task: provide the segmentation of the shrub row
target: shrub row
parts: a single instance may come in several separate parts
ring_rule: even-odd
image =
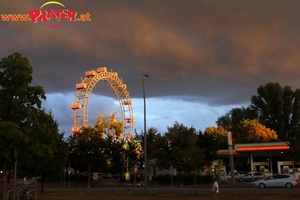
[[[173,185],[190,185],[194,184],[194,175],[192,174],[181,174],[183,175],[173,176]],[[170,184],[171,182],[171,175],[160,175],[152,178],[152,181],[157,183],[160,184]],[[211,183],[213,178],[212,175],[206,175],[202,176],[198,175],[196,177],[196,183],[199,184],[204,184]]]

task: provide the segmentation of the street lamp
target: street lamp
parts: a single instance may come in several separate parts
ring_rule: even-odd
[[[146,103],[145,92],[144,81],[144,77],[148,77],[150,76],[146,74],[142,74],[142,81],[143,91],[144,107],[144,157],[145,167],[144,171],[145,185],[145,194],[147,191],[147,169],[148,165],[147,160],[147,142],[146,125]]]

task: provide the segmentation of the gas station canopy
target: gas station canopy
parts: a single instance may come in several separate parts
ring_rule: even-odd
[[[268,155],[270,156],[275,155],[279,155],[286,151],[290,148],[287,142],[272,142],[268,143],[255,143],[239,144],[235,144],[233,150],[233,156],[243,156],[244,153],[249,153],[251,152],[254,156],[255,154],[260,155]],[[229,156],[228,151],[228,149],[224,150],[218,150],[217,153],[218,156],[221,157],[225,156]]]

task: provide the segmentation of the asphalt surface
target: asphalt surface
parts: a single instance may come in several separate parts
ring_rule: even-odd
[[[44,181],[44,193],[61,192],[83,192],[92,193],[115,194],[166,194],[170,193],[177,194],[192,194],[196,193],[201,194],[206,194],[210,193],[211,189],[211,184],[200,184],[196,187],[193,185],[185,186],[173,185],[175,186],[167,185],[159,185],[149,181],[148,187],[145,187],[139,183],[134,185],[132,183],[122,183],[116,180],[112,179],[111,180],[95,181],[90,181],[90,187],[88,187],[88,182],[70,182],[66,180],[65,182],[61,181],[62,182]],[[253,183],[249,182],[242,182],[244,183],[237,182],[233,184],[229,182],[220,182],[220,190],[224,194],[251,194],[255,193],[264,194],[300,194],[300,185],[298,182],[298,186],[290,189],[284,188],[267,188],[263,189],[255,188]],[[23,185],[21,181],[18,181],[16,185],[16,190],[18,191],[25,187],[34,190],[38,193],[40,193],[40,183],[37,185]],[[10,183],[7,188],[9,190],[13,190],[13,185],[14,184]]]

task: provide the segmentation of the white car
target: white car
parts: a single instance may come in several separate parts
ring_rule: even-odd
[[[243,176],[238,177],[238,179],[240,182],[247,181],[252,181],[256,180],[256,181],[260,180],[264,178],[264,175],[262,173],[258,172],[249,172]]]
[[[236,172],[235,171],[234,175],[236,181],[240,175],[241,176],[243,175]],[[230,181],[231,179],[231,173],[227,173],[229,174],[225,177],[227,177],[227,181]]]
[[[287,174],[277,174],[269,177],[255,182],[255,187],[261,188],[272,187],[282,187],[291,188],[297,185],[296,178],[295,176]]]

